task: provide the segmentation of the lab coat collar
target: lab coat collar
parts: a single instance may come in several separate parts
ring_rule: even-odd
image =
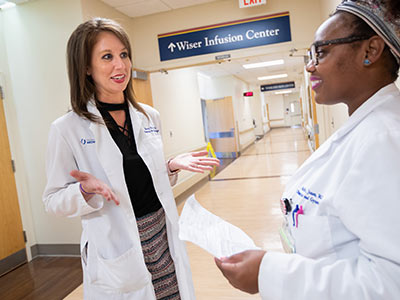
[[[133,129],[135,141],[137,141],[140,139],[142,131],[141,129],[142,123],[144,119],[146,116],[140,112],[129,102],[128,103],[129,107],[129,111]],[[92,98],[88,103],[87,107],[89,112],[95,115],[100,118],[102,118],[102,117],[99,111],[96,106],[95,102],[96,101]],[[96,123],[92,122],[90,126],[91,129],[93,129]],[[100,125],[100,124],[97,123],[97,125]]]
[[[119,182],[123,181],[123,172],[115,172],[120,169],[115,167],[122,164],[122,154],[119,149],[105,125],[101,115],[95,104],[94,100],[92,100],[87,104],[88,111],[98,117],[100,122],[90,122],[89,128],[92,132],[94,136],[97,154],[98,155],[99,161],[104,170],[109,181],[112,187],[119,186]]]
[[[359,107],[349,118],[341,128],[337,132],[333,134],[332,138],[332,142],[336,141],[343,137],[353,129],[358,124],[370,113],[378,107],[382,105],[386,102],[390,100],[388,96],[399,92],[398,88],[396,87],[394,83],[390,83],[392,84],[387,85],[379,90]]]
[[[342,127],[329,137],[306,161],[291,178],[291,182],[303,174],[307,170],[307,166],[330,151],[332,144],[339,142],[345,136],[354,128],[370,113],[375,109],[381,105],[393,99],[393,93],[395,98],[400,98],[400,93],[397,87],[393,84],[389,84],[378,91],[370,98],[359,107],[350,117],[345,123]]]

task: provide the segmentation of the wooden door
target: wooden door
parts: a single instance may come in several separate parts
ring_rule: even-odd
[[[150,74],[147,72],[141,70],[135,69],[136,72],[140,72],[142,75],[146,74],[146,79],[132,78],[132,82],[135,98],[136,101],[152,106],[153,106],[152,94],[151,87],[150,78]]]
[[[237,150],[236,135],[232,96],[214,100],[206,100],[207,129],[209,140],[218,158],[233,158],[237,157]]]
[[[11,160],[11,156],[6,124],[2,95],[0,86],[0,172],[0,275],[8,271],[18,265],[26,261],[25,241],[23,235],[23,230],[14,176]]]

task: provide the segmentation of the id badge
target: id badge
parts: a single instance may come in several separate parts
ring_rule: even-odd
[[[286,253],[296,253],[295,245],[294,240],[292,236],[288,226],[289,226],[287,219],[284,220],[282,226],[279,231],[281,241],[283,248]]]

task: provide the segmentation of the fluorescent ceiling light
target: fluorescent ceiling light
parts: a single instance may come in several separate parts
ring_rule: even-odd
[[[271,66],[284,64],[284,60],[282,59],[278,60],[268,61],[262,62],[249,64],[245,64],[242,66],[246,69],[256,68],[265,67]]]
[[[280,91],[274,93],[276,94],[286,94],[294,92],[291,90],[283,90],[285,91]]]
[[[11,2],[0,0],[0,9],[6,9],[16,6],[16,4]]]
[[[282,78],[288,77],[288,74],[279,74],[275,75],[272,75],[268,76],[258,77],[258,80],[269,80],[273,79]]]

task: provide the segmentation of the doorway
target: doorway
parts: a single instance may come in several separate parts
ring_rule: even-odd
[[[6,124],[2,94],[2,88],[0,85],[0,166],[1,164],[0,173],[0,276],[27,261],[24,236],[19,206],[12,161]]]
[[[296,100],[297,101],[292,101],[289,103],[289,107],[290,127],[302,125],[301,124],[302,119],[301,112],[301,108],[300,101]]]
[[[232,97],[225,97],[220,99],[208,100],[202,100],[202,106],[204,130],[207,142],[210,142],[217,157],[222,159],[229,158],[236,158],[238,153],[238,147],[236,141],[237,141]]]

